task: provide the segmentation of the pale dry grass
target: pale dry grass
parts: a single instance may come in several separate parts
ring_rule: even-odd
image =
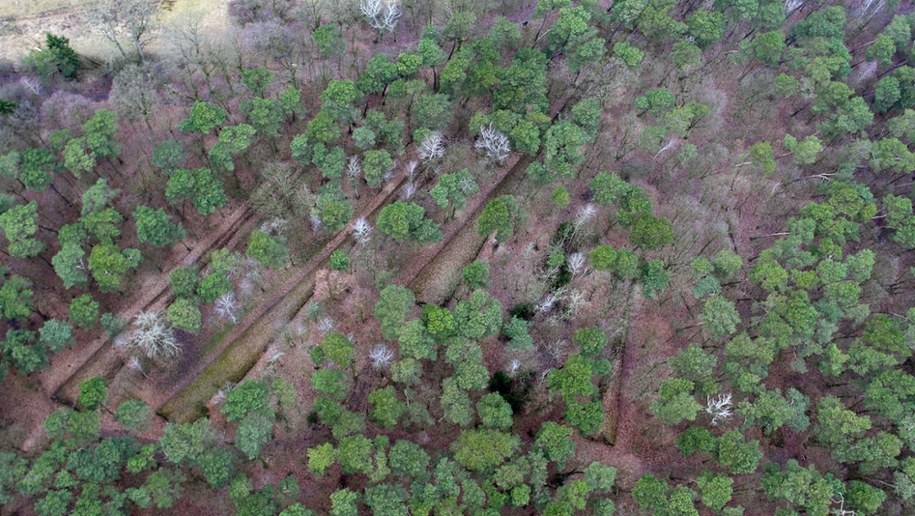
[[[119,57],[112,45],[92,30],[84,15],[85,10],[98,0],[0,0],[0,58],[18,61],[43,44],[45,32],[50,32],[68,37],[73,48],[83,55],[105,62]],[[158,27],[153,31],[155,36],[146,49],[154,53],[168,48],[168,34],[175,28],[194,22],[204,29],[205,35],[216,35],[229,25],[227,6],[228,0],[177,0],[167,9],[160,10]]]

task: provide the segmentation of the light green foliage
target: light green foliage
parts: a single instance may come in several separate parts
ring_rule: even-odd
[[[432,130],[445,130],[451,122],[452,118],[452,108],[450,100],[448,96],[443,94],[426,94],[418,97],[412,106],[411,113],[410,113],[414,127],[420,127]]]
[[[451,423],[464,427],[469,426],[472,421],[473,413],[471,402],[467,393],[458,386],[456,381],[451,378],[446,378],[442,384],[442,393],[440,401],[444,414],[444,418]]]
[[[273,430],[274,420],[275,419],[273,414],[266,415],[261,413],[250,413],[239,422],[236,433],[235,444],[238,449],[243,452],[248,459],[252,460],[256,458],[260,455],[263,445],[271,439]]]
[[[135,431],[143,431],[150,425],[151,408],[142,401],[137,399],[131,399],[122,402],[118,405],[114,414],[117,421],[126,428]]]
[[[488,236],[495,232],[497,241],[504,242],[513,235],[520,215],[519,211],[520,209],[514,197],[510,195],[503,195],[498,197],[488,200],[478,220],[477,231],[482,236]]]
[[[327,470],[335,461],[335,453],[333,445],[329,443],[324,443],[307,450],[307,462],[309,470],[313,473],[319,476],[323,476]]]
[[[508,430],[512,425],[512,418],[513,412],[510,405],[497,393],[490,393],[481,397],[475,406],[483,426],[500,430]]]
[[[170,285],[172,293],[177,297],[193,297],[196,293],[199,282],[199,273],[195,267],[180,267],[173,270],[170,275]]]
[[[266,384],[262,381],[246,380],[231,390],[226,397],[224,402],[221,408],[221,412],[226,415],[226,419],[231,422],[236,422],[253,413],[265,415],[272,415],[273,412],[269,402],[269,390]]]
[[[420,243],[426,243],[438,241],[442,238],[441,228],[431,220],[425,218],[425,209],[416,204],[398,201],[386,206],[379,212],[376,222],[379,230],[395,240],[408,240]]]
[[[170,323],[176,328],[184,330],[194,334],[199,333],[202,323],[202,318],[201,313],[196,301],[191,299],[182,297],[177,299],[168,306],[167,313],[167,317]]]
[[[427,453],[420,447],[413,442],[402,440],[398,440],[391,448],[389,457],[392,469],[395,473],[408,478],[419,478],[425,474],[431,459]]]
[[[363,174],[366,181],[370,187],[377,188],[381,186],[385,175],[393,168],[394,164],[393,160],[387,150],[370,150],[365,153],[363,160]]]
[[[703,306],[703,310],[699,317],[707,334],[712,338],[717,340],[728,336],[734,332],[740,322],[740,316],[737,312],[734,303],[720,295],[715,295],[707,299]]]
[[[86,410],[95,410],[99,408],[104,404],[108,397],[108,386],[107,381],[103,378],[97,376],[92,378],[85,380],[79,384],[79,394],[78,401],[80,406]]]
[[[140,254],[136,249],[128,249],[122,250],[111,244],[100,244],[93,247],[88,260],[88,267],[102,292],[111,292],[120,290],[123,282],[128,271],[139,266]]]
[[[383,338],[392,339],[397,337],[399,329],[405,321],[408,313],[414,305],[416,300],[412,291],[404,287],[393,285],[389,285],[380,292],[380,298],[378,302],[375,306],[374,314],[381,324]]]
[[[697,477],[697,481],[703,505],[719,512],[731,499],[733,491],[733,479],[727,476],[721,474],[705,471]]]
[[[2,319],[10,321],[27,319],[31,313],[33,308],[33,285],[30,279],[14,274],[2,280],[4,281],[0,287],[0,315]]]
[[[263,230],[255,230],[250,234],[246,255],[256,260],[260,263],[269,268],[278,269],[282,268],[288,260],[289,250],[281,238],[271,235]]]
[[[789,134],[784,136],[784,144],[786,149],[793,154],[794,161],[800,165],[806,165],[813,164],[816,160],[817,156],[823,149],[821,142],[815,135],[810,135],[799,141],[794,137]]]
[[[60,251],[53,256],[52,262],[55,272],[62,281],[65,288],[69,289],[75,286],[82,286],[88,283],[88,276],[85,270],[84,260],[85,252],[81,246],[76,243],[62,243]]]
[[[693,394],[694,384],[689,380],[678,378],[665,380],[660,386],[658,397],[650,406],[655,417],[666,424],[673,425],[685,420],[694,421],[697,413],[702,408],[696,400]]]
[[[673,231],[671,225],[667,220],[655,217],[651,215],[646,215],[638,218],[632,228],[630,235],[630,240],[633,245],[639,248],[651,249],[658,249],[673,243]]]
[[[330,516],[357,516],[358,512],[357,503],[359,498],[359,494],[345,488],[335,491],[330,495],[331,507]]]
[[[474,261],[464,266],[461,270],[461,277],[464,283],[471,289],[479,289],[488,288],[490,281],[490,268],[488,263],[479,261]]]
[[[478,340],[494,334],[502,327],[502,306],[500,301],[481,290],[475,290],[468,299],[458,302],[454,312],[456,327],[461,334],[470,339]]]
[[[38,221],[37,204],[34,200],[26,204],[17,205],[0,214],[0,227],[8,242],[8,251],[10,256],[17,258],[28,258],[36,255],[44,249],[45,245],[35,238],[38,228]]]
[[[533,345],[533,339],[530,334],[529,329],[529,322],[516,316],[512,316],[504,325],[502,329],[502,333],[509,341],[508,346],[513,349],[530,349]]]
[[[53,352],[58,352],[75,344],[72,326],[67,322],[55,319],[52,319],[45,322],[41,327],[39,331],[41,344]]]
[[[187,117],[179,126],[180,130],[186,132],[195,132],[203,134],[211,133],[218,127],[225,123],[228,119],[228,114],[223,109],[202,101],[197,100],[192,107]]]
[[[479,187],[471,174],[465,169],[457,172],[442,174],[434,187],[430,190],[429,194],[442,209],[451,206],[452,217],[455,212],[464,208],[466,204],[466,200],[479,192]]]
[[[412,358],[417,360],[424,359],[434,360],[437,355],[435,347],[435,339],[430,335],[422,321],[418,319],[414,319],[398,327],[397,336],[399,347],[400,356]]]
[[[649,512],[663,512],[669,510],[667,495],[667,491],[669,487],[667,483],[650,474],[646,474],[639,479],[632,490],[632,496],[642,509]]]
[[[222,184],[213,174],[210,169],[202,168],[198,169],[178,169],[171,176],[166,186],[166,198],[172,205],[184,200],[190,200],[195,209],[202,215],[209,215],[226,204],[227,200]]]
[[[343,121],[350,122],[355,119],[357,112],[353,105],[362,97],[362,93],[357,88],[355,82],[348,80],[332,80],[321,94],[321,109],[327,112],[336,119]]]
[[[714,355],[707,352],[697,344],[693,343],[682,349],[675,355],[668,360],[668,364],[674,372],[676,376],[693,382],[706,392],[710,392],[713,379],[713,373],[718,360]]]
[[[371,470],[372,465],[371,460],[372,443],[369,439],[361,435],[355,435],[341,439],[339,445],[337,452],[337,458],[344,472],[350,474],[359,472],[368,474]]]
[[[873,514],[878,514],[881,507],[886,497],[886,493],[882,490],[859,480],[853,480],[848,483],[846,494],[847,505],[854,510],[856,514],[868,515]]]
[[[455,460],[464,467],[473,471],[482,472],[498,466],[515,453],[519,446],[518,439],[512,435],[494,430],[464,430],[452,446]]]
[[[77,326],[84,328],[90,328],[97,322],[99,315],[99,303],[92,298],[90,294],[83,294],[73,299],[69,306],[69,313],[70,317]]]
[[[586,356],[592,357],[600,355],[604,350],[608,342],[606,334],[598,328],[592,327],[578,329],[573,335],[573,342],[578,346],[581,353]]]
[[[323,192],[317,196],[315,207],[313,213],[316,214],[327,231],[334,232],[338,231],[344,227],[352,217],[353,213],[353,206],[338,189]]]
[[[755,471],[762,456],[758,446],[759,442],[757,440],[749,441],[745,441],[743,436],[738,430],[733,430],[723,434],[718,441],[717,459],[720,464],[725,467],[733,474],[748,474]]]
[[[644,58],[644,52],[640,49],[626,42],[619,42],[614,44],[612,51],[612,55],[623,62],[629,69],[637,69]]]
[[[162,208],[154,209],[147,206],[139,206],[133,211],[133,216],[136,226],[137,235],[140,242],[144,243],[148,243],[155,246],[166,246],[171,245],[184,238],[186,234],[184,229],[180,223],[174,223],[169,215]]]
[[[371,406],[369,413],[371,419],[386,428],[392,428],[396,426],[399,419],[404,411],[404,406],[397,397],[394,387],[390,385],[384,388],[375,390],[369,393],[368,400]]]

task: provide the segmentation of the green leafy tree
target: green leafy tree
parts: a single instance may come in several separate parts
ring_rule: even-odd
[[[440,227],[432,221],[425,218],[425,210],[417,204],[397,201],[386,206],[380,211],[376,221],[379,230],[395,240],[408,240],[420,243],[426,243],[440,240],[442,236]]]
[[[308,449],[307,453],[308,467],[311,472],[319,476],[323,476],[326,472],[335,462],[335,451],[333,445],[329,443],[324,443]]]
[[[210,169],[202,168],[198,169],[178,169],[171,176],[166,187],[166,199],[173,204],[186,199],[190,200],[196,210],[202,215],[206,216],[226,205],[227,199],[221,183],[213,174]]]
[[[684,420],[693,421],[698,411],[702,408],[693,395],[694,383],[688,380],[679,378],[673,378],[665,381],[660,387],[658,397],[651,405],[652,411],[656,418],[669,425],[674,425]]]
[[[75,286],[85,286],[88,282],[88,275],[86,272],[85,259],[85,252],[79,244],[75,243],[63,243],[61,247],[60,251],[53,256],[52,262],[55,272],[62,281],[65,288],[69,289]]]
[[[630,235],[630,241],[634,246],[651,250],[662,248],[673,243],[673,231],[671,225],[667,220],[650,215],[646,215],[638,218],[632,228]]]
[[[430,191],[430,195],[439,206],[443,208],[451,207],[450,217],[453,217],[456,211],[463,209],[466,205],[467,199],[479,192],[479,187],[476,182],[468,171],[465,169],[458,172],[442,174],[436,184]]]
[[[138,206],[133,213],[133,217],[136,225],[137,235],[140,242],[147,243],[157,246],[166,246],[171,245],[187,236],[181,224],[172,222],[171,218],[162,208],[154,209],[147,206]]]
[[[222,125],[227,121],[229,117],[225,110],[203,101],[197,100],[192,107],[186,119],[179,124],[179,129],[184,132],[194,132],[202,134],[212,133],[216,128]]]
[[[739,431],[733,430],[723,434],[718,441],[717,459],[719,463],[725,467],[734,474],[748,474],[752,473],[757,469],[759,461],[762,457],[762,453],[759,449],[757,440],[747,442]]]
[[[103,406],[108,398],[108,382],[103,378],[98,376],[82,381],[79,385],[79,395],[78,400],[79,404],[83,409],[90,410],[95,410]]]
[[[392,428],[396,426],[399,419],[404,412],[404,406],[397,397],[396,392],[393,386],[388,386],[381,389],[376,389],[369,394],[368,399],[371,406],[370,413],[370,418],[386,428]]]
[[[91,328],[97,322],[99,315],[99,304],[88,294],[83,294],[73,299],[69,306],[69,315],[76,325],[83,328]]]
[[[22,329],[7,330],[4,340],[0,344],[0,348],[3,352],[4,359],[9,361],[16,370],[25,375],[31,374],[48,366],[48,358],[44,347],[36,340],[34,332]],[[5,363],[3,372],[5,375]]]
[[[170,323],[175,327],[189,332],[193,334],[199,333],[202,323],[201,313],[197,305],[196,301],[183,297],[177,299],[168,306],[167,313],[167,317]]]
[[[424,359],[434,360],[437,355],[435,347],[435,339],[430,335],[422,321],[418,319],[414,319],[400,326],[397,332],[400,356],[403,357],[409,357],[417,360]]]
[[[317,196],[313,213],[317,215],[324,227],[327,231],[336,232],[343,228],[353,216],[353,207],[339,191],[325,191]]]
[[[32,283],[29,279],[18,275],[14,274],[9,277],[5,278],[0,289],[0,317],[6,321],[24,320],[28,318],[32,312],[33,308],[33,296]]]
[[[490,393],[481,397],[475,406],[483,426],[500,430],[508,430],[512,425],[512,418],[513,412],[511,406],[497,393]]]
[[[266,232],[261,230],[254,230],[250,236],[246,254],[260,263],[272,269],[278,269],[283,267],[288,260],[289,250],[279,237],[273,236]]]
[[[0,214],[0,227],[8,242],[8,249],[9,255],[15,258],[27,258],[35,256],[45,248],[44,244],[35,237],[38,230],[38,221],[37,204],[34,200],[26,204],[17,205]]]
[[[499,331],[502,325],[502,306],[499,300],[480,290],[475,290],[468,299],[457,303],[454,313],[456,327],[461,334],[470,339],[479,340]]]
[[[246,380],[231,390],[226,397],[220,410],[229,422],[236,422],[242,420],[245,416],[255,413],[269,416],[273,414],[270,404],[270,393],[267,385],[262,381]]]
[[[455,460],[464,467],[473,471],[482,472],[498,466],[513,455],[518,450],[519,444],[517,438],[509,434],[493,430],[464,430],[452,446]]]
[[[715,511],[721,511],[726,504],[731,500],[733,491],[733,479],[725,475],[706,471],[698,476],[696,480],[701,494],[701,498],[703,505],[710,508]]]
[[[136,431],[142,431],[149,427],[150,422],[151,410],[147,404],[140,400],[136,399],[131,399],[122,402],[118,405],[114,414],[116,420],[126,428]]]
[[[497,241],[504,242],[513,235],[518,221],[520,209],[514,197],[510,195],[504,195],[488,200],[478,220],[477,231],[481,236],[488,236],[495,232]]]
[[[72,326],[67,322],[55,319],[52,319],[45,322],[41,327],[39,331],[41,344],[53,352],[58,352],[75,344]]]
[[[354,105],[358,100],[362,98],[362,94],[358,89],[355,82],[350,80],[332,80],[321,94],[321,109],[327,112],[335,119],[345,122],[352,122],[358,114],[358,110],[355,109]]]
[[[372,442],[367,438],[361,435],[355,435],[341,439],[337,451],[337,459],[346,474],[361,473],[369,474],[372,467],[371,455],[372,449]]]
[[[135,249],[122,250],[111,244],[99,244],[94,246],[88,260],[88,267],[102,292],[119,291],[128,271],[135,268],[139,265],[140,253]]]
[[[375,305],[374,314],[381,324],[382,336],[387,339],[392,339],[397,337],[399,328],[404,324],[407,315],[415,304],[416,300],[412,291],[408,288],[395,285],[389,285],[380,291],[380,300]]]
[[[463,282],[471,289],[477,289],[488,288],[490,281],[490,268],[487,263],[479,261],[474,261],[464,266],[461,270],[461,277]]]
[[[736,331],[737,326],[740,322],[740,317],[733,303],[729,300],[718,294],[707,299],[703,306],[703,310],[699,317],[702,323],[704,328],[710,337],[717,340],[728,336]]]
[[[382,183],[385,175],[393,168],[394,164],[393,160],[390,155],[386,150],[370,150],[365,153],[363,160],[363,174],[366,181],[371,188],[378,188]]]

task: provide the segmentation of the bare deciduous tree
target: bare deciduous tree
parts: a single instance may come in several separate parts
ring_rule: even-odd
[[[369,358],[372,363],[372,366],[377,369],[381,369],[385,368],[390,364],[394,357],[394,352],[386,343],[378,343],[369,351]]]
[[[354,237],[359,244],[363,245],[367,244],[370,240],[373,227],[369,224],[365,218],[360,217],[354,222],[353,229]]]
[[[419,156],[425,164],[443,157],[445,153],[445,148],[443,136],[441,132],[435,131],[425,137],[420,144],[417,151]]]
[[[138,314],[133,321],[131,331],[123,342],[125,348],[138,350],[147,357],[154,360],[172,358],[179,354],[180,350],[172,328],[159,312],[147,311]]]
[[[215,302],[214,308],[216,313],[219,318],[230,321],[236,325],[239,308],[237,300],[234,292],[229,292],[219,297]]]
[[[355,180],[359,178],[362,174],[362,169],[360,161],[358,157],[354,155],[349,158],[347,166],[347,177],[351,180]]]
[[[402,14],[401,8],[399,0],[361,0],[359,6],[360,10],[370,26],[381,33],[385,31],[389,32],[393,32]]]
[[[585,257],[583,253],[579,252],[575,252],[568,256],[567,260],[567,264],[569,271],[573,277],[578,275],[584,271],[585,261]]]
[[[113,44],[124,58],[128,56],[120,41],[120,35],[124,35],[131,41],[137,52],[140,61],[144,61],[144,54],[143,49],[152,37],[152,29],[159,4],[159,0],[101,0],[86,12],[90,22],[103,37]]]
[[[711,421],[712,426],[717,425],[719,421],[724,421],[728,419],[732,416],[732,395],[729,393],[724,393],[713,397],[711,396],[707,396],[707,405],[705,409],[706,412],[713,417]]]
[[[503,163],[508,157],[511,151],[511,147],[508,137],[490,125],[481,128],[480,136],[475,143],[475,148],[479,151],[483,152],[488,159],[499,164]]]

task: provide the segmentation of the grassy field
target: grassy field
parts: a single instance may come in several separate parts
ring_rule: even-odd
[[[19,18],[40,16],[44,14],[57,13],[69,10],[74,10],[85,7],[93,3],[91,0],[4,0],[0,5],[0,18],[6,18],[15,19]]]
[[[80,53],[103,61],[117,57],[112,45],[99,36],[85,20],[82,14],[86,8],[101,0],[0,0],[0,58],[18,61],[33,49],[41,46],[46,32],[50,32],[70,38],[72,46]],[[166,9],[162,9],[148,49],[152,51],[159,50],[167,44],[167,32],[173,27],[195,20],[207,31],[218,31],[228,23],[226,0],[176,0]]]

